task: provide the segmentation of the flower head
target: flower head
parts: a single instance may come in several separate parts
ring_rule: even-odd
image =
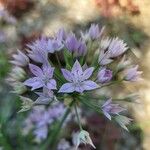
[[[75,62],[71,71],[71,72],[65,69],[62,69],[62,71],[64,78],[68,81],[70,82],[68,83],[63,84],[59,91],[59,92],[66,93],[71,93],[75,91],[81,93],[86,90],[91,90],[95,89],[99,87],[96,83],[91,80],[88,80],[91,76],[94,70],[94,68],[93,67],[87,68],[84,72],[79,62],[76,59],[76,62]]]
[[[110,114],[120,115],[119,114],[119,113],[125,110],[125,109],[119,106],[119,104],[113,104],[111,99],[108,100],[103,104],[102,109],[103,112],[106,117],[110,120],[111,120],[111,115]]]
[[[105,83],[109,82],[112,78],[112,71],[108,69],[104,68],[102,68],[98,73],[98,81],[101,83]]]
[[[95,150],[96,148],[93,143],[88,132],[84,130],[83,130],[81,131],[80,132],[77,137],[76,144],[76,150],[77,150],[80,144],[81,143],[86,144],[90,144]]]
[[[52,80],[54,69],[54,68],[49,65],[43,65],[42,69],[39,67],[35,65],[31,64],[29,64],[30,71],[34,74],[32,75],[35,75],[35,77],[30,78],[25,81],[24,84],[24,85],[32,87],[31,91],[32,90],[34,90],[40,88],[45,87],[52,90],[52,89],[56,89],[56,82],[53,78]]]
[[[24,53],[19,50],[17,50],[18,54],[14,54],[13,56],[14,60],[11,61],[12,64],[23,67],[28,65],[29,61],[29,59]]]
[[[98,24],[96,25],[97,24],[92,24],[90,28],[89,29],[88,33],[90,38],[93,40],[98,39],[101,35],[103,32],[104,28],[103,27],[100,31]]]
[[[127,81],[133,81],[131,82],[138,81],[140,78],[141,80],[140,75],[143,73],[141,71],[137,71],[138,69],[138,65],[134,66],[136,67],[130,68],[125,70],[124,75],[124,79]]]
[[[28,44],[27,47],[31,50],[28,50],[28,55],[33,61],[43,63],[47,63],[47,59],[48,55],[49,47],[51,48],[51,39],[45,38],[47,37],[43,37],[39,39],[38,39],[34,42],[32,44]]]
[[[78,56],[85,55],[86,51],[87,51],[86,44],[82,41],[77,39],[75,35],[74,34],[70,34],[66,39],[65,44],[66,48],[72,53],[76,53],[74,54]]]
[[[48,63],[47,62],[48,53],[54,53],[56,51],[60,51],[63,47],[63,46],[62,42],[58,39],[53,39],[45,37],[41,37],[41,38],[37,40],[31,44],[26,45],[29,46],[27,47],[31,49],[32,50],[27,52],[30,54],[28,54],[30,58],[36,62],[44,63]]]
[[[124,41],[118,38],[113,38],[110,43],[108,47],[108,52],[110,57],[112,58],[117,57],[123,54],[128,48],[126,43],[124,43]]]
[[[90,28],[89,29],[89,30],[84,33],[82,31],[80,32],[81,34],[82,39],[84,39],[84,41],[95,40],[96,40],[101,37],[104,31],[104,27],[103,27],[100,29],[98,25],[99,24],[91,24]]]
[[[71,52],[73,52],[77,50],[79,46],[78,41],[75,35],[73,34],[71,34],[67,36],[65,43],[66,48]]]
[[[64,46],[62,43],[62,41],[58,39],[52,39],[51,42],[51,47],[48,52],[50,53],[54,53],[56,51],[60,51]]]

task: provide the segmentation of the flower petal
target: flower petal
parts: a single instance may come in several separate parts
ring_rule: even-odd
[[[30,70],[34,75],[38,77],[39,76],[43,76],[43,72],[42,71],[38,66],[31,64],[29,64],[29,68]]]
[[[44,75],[45,73],[48,77],[49,75],[49,78],[52,78],[53,76],[54,70],[55,68],[50,66],[50,64],[45,64],[43,65],[43,69]]]
[[[103,111],[104,115],[110,120],[111,120],[111,118],[110,114],[105,111]]]
[[[84,81],[82,87],[86,90],[91,90],[95,89],[99,87],[99,85],[98,85],[94,82],[90,80],[86,80],[88,81]]]
[[[32,90],[33,90],[43,87],[43,83],[40,81],[38,77],[32,77],[34,78],[27,79],[24,83],[24,85],[32,87],[31,91]]]
[[[81,93],[85,90],[84,89],[82,86],[79,85],[75,87],[75,91]]]
[[[61,93],[71,93],[75,91],[75,87],[73,83],[66,83],[62,85],[58,92]]]
[[[92,74],[94,70],[94,67],[91,67],[87,69],[83,72],[82,81],[85,80],[87,80],[89,77],[90,79],[90,77]]]
[[[73,79],[71,72],[65,69],[61,69],[62,72],[65,79],[68,81],[72,82],[72,77]]]
[[[78,61],[77,59],[73,66],[72,71],[71,73],[81,75],[83,72],[82,68],[79,62]]]
[[[103,107],[105,107],[111,104],[112,103],[112,99],[111,98],[107,100],[102,106]]]
[[[47,84],[47,88],[50,89],[57,89],[56,85],[56,81],[53,79],[51,79]]]

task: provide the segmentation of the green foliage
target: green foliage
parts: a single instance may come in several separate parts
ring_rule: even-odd
[[[0,80],[4,78],[7,74],[9,71],[10,66],[8,60],[6,52],[7,52],[6,49],[7,48],[2,45],[0,45]]]

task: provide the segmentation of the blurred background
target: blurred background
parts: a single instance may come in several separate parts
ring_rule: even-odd
[[[94,134],[91,130],[96,142],[100,144],[98,150],[149,150],[150,142],[150,73],[149,75],[150,67],[150,10],[150,0],[54,0],[0,0],[0,150],[34,150],[34,149],[38,150],[37,145],[32,141],[32,137],[23,136],[22,133],[23,127],[22,123],[25,119],[27,115],[26,113],[22,114],[16,114],[20,107],[20,101],[15,94],[10,93],[11,89],[5,81],[9,73],[11,66],[9,63],[12,54],[16,52],[16,50],[24,48],[25,44],[32,41],[41,35],[47,35],[54,34],[60,27],[64,27],[67,30],[71,30],[75,31],[88,28],[91,23],[97,23],[101,26],[105,26],[108,33],[112,36],[118,36],[127,42],[129,46],[133,49],[132,59],[140,65],[140,70],[143,70],[143,76],[144,80],[142,82],[130,85],[121,85],[122,90],[119,92],[135,92],[141,95],[137,103],[130,104],[129,111],[129,116],[134,119],[133,123],[129,128],[130,132],[129,133],[120,129],[111,123],[104,118],[100,118],[95,114],[87,119],[88,124],[86,128],[90,129],[95,128]],[[118,89],[109,90],[110,95],[114,94],[114,95],[118,94]],[[73,128],[72,124],[69,128]]]

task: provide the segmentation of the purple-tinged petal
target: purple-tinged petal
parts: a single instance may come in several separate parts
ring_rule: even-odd
[[[39,82],[35,82],[32,87],[31,89],[32,91],[36,89],[38,89],[42,87],[43,87],[43,83],[42,85],[40,81]]]
[[[77,59],[73,66],[71,73],[79,75],[81,75],[83,72],[82,68],[79,62],[78,61]]]
[[[40,77],[41,76],[42,77],[43,76],[43,72],[38,66],[31,64],[29,64],[29,68],[30,70],[35,76]]]
[[[85,71],[88,67],[89,66],[85,63],[82,67],[83,71]]]
[[[110,120],[111,120],[111,117],[109,113],[105,111],[103,111],[104,115]]]
[[[112,39],[108,48],[109,56],[112,58],[117,57],[121,55],[126,51],[127,51],[128,48],[126,43],[124,43],[124,41],[120,39],[117,37]]]
[[[73,83],[66,83],[62,85],[58,92],[61,93],[71,93],[75,91],[75,87]]]
[[[36,129],[35,131],[34,129],[34,133],[36,137],[36,141],[39,142],[43,141],[42,140],[47,138],[48,133],[48,129],[46,125],[45,125],[41,127]]]
[[[64,47],[63,43],[59,40],[52,40],[52,47],[54,51],[59,51]]]
[[[79,47],[77,51],[76,50],[76,55],[79,56],[84,56],[86,54],[87,50],[86,44],[84,42],[80,41],[79,42]]]
[[[136,66],[125,70],[124,77],[125,80],[134,82],[140,80],[141,78],[142,71],[138,71],[138,65],[136,65]]]
[[[47,88],[50,89],[57,89],[56,85],[56,81],[53,79],[51,79],[47,84]]]
[[[56,68],[50,66],[48,63],[47,65],[43,65],[43,73],[50,78],[52,78],[54,73],[54,69]]]
[[[112,99],[111,98],[107,100],[102,106],[102,110],[105,116],[109,119],[112,117],[110,117],[112,113],[114,115],[119,115],[119,113],[125,110],[127,109],[125,109],[120,106],[118,105],[120,104],[114,104],[112,103]]]
[[[82,87],[86,90],[91,90],[95,89],[99,87],[99,85],[98,85],[94,82],[90,80],[86,80],[88,81],[84,81]]]
[[[103,48],[101,51],[100,49],[99,60],[99,64],[101,65],[105,65],[109,64],[114,60],[110,59],[110,58],[108,54],[108,52],[104,52]]]
[[[89,30],[89,36],[90,36],[92,40],[97,39],[100,35],[100,30],[98,24],[97,25],[93,24],[92,24]]]
[[[79,86],[75,86],[75,91],[81,93],[85,90],[83,86],[77,85]]]
[[[78,50],[79,46],[79,43],[75,35],[73,33],[69,35],[66,40],[65,43],[66,48],[71,52],[76,52],[74,51]]]
[[[121,106],[118,105],[120,104],[112,104],[111,113],[114,114],[119,114],[121,112],[126,110],[126,109],[121,107]]]
[[[86,80],[90,78],[94,70],[94,67],[89,67],[91,68],[87,68],[83,73],[82,80]]]
[[[73,77],[72,76],[71,72],[65,69],[61,69],[62,72],[65,79],[68,81],[72,82]]]
[[[37,49],[36,51],[28,51],[29,54],[28,55],[33,61],[41,63],[47,63],[48,59],[47,61],[48,54],[44,52],[41,52],[41,51]]]
[[[43,82],[41,80],[40,81],[38,77],[32,77],[34,78],[27,79],[24,83],[24,85],[31,87],[33,88],[30,90],[33,90],[43,87]]]
[[[66,33],[64,29],[65,28],[60,28],[56,34],[56,38],[61,41],[62,41],[66,39]]]
[[[98,77],[97,77],[99,82],[103,84],[103,83],[107,83],[107,82],[111,81],[111,80],[113,76],[113,75],[112,71],[110,69],[102,68],[98,73]]]
[[[29,59],[24,53],[19,50],[17,50],[18,54],[14,54],[13,56],[14,60],[12,61],[11,62],[16,65],[19,66],[25,66],[29,63]]]
[[[54,92],[49,89],[44,87],[43,90],[43,92],[37,92],[35,93],[39,96],[34,103],[37,104],[46,104],[50,103],[50,100],[51,102],[54,98]]]
[[[105,107],[111,104],[112,103],[112,99],[111,98],[107,100],[102,106],[103,107]]]

